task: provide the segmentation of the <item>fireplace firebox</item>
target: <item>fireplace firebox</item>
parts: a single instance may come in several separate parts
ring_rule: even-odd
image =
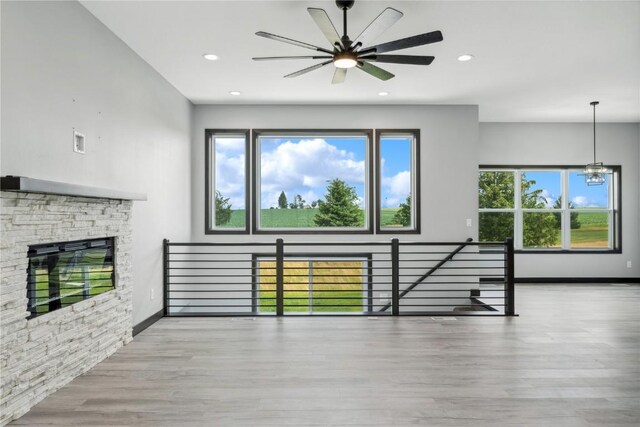
[[[114,258],[113,254],[114,238],[105,238],[29,246],[28,254],[29,262],[27,280],[28,314],[29,319],[54,311],[114,289]]]

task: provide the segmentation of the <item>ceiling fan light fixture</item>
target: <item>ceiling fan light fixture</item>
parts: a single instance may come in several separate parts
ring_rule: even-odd
[[[462,54],[464,55],[460,55],[457,59],[461,62],[466,62],[472,60],[474,57],[474,55],[470,54]]]
[[[335,67],[340,68],[347,69],[355,67],[357,64],[357,55],[352,52],[343,52],[335,55],[333,61]]]
[[[389,92],[383,91],[381,92],[379,92],[378,95],[384,97],[384,96],[388,96],[389,94]]]
[[[209,53],[206,53],[202,55],[204,59],[212,61],[215,61],[219,59],[219,58],[217,55]]]

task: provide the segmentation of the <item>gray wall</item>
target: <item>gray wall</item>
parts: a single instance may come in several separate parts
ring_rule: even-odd
[[[208,236],[204,234],[205,220],[204,216],[205,150],[204,132],[206,128],[231,129],[245,128],[264,129],[285,129],[289,128],[306,129],[367,129],[371,128],[390,129],[421,129],[421,235],[357,235],[349,239],[357,241],[388,241],[393,237],[398,237],[402,240],[461,241],[469,237],[477,238],[477,206],[478,106],[365,106],[357,105],[323,106],[282,105],[238,106],[196,105],[194,117],[192,163],[192,240],[197,241],[275,241],[276,235],[264,236]],[[345,239],[344,235],[314,235],[312,240],[341,241]],[[308,236],[288,235],[285,241],[309,240]],[[474,219],[471,229],[466,226],[466,218]]]
[[[133,203],[133,324],[162,309],[161,239],[188,240],[190,232],[190,124],[192,105],[166,81],[82,6],[75,2],[6,2],[2,1],[2,88],[1,175],[15,175],[147,193],[149,201]],[[86,134],[87,152],[83,155],[72,152],[73,127]],[[154,300],[150,300],[151,288],[155,294]]]
[[[640,127],[637,123],[607,124],[597,124],[597,160],[612,165],[622,165],[622,254],[544,254],[522,254],[516,256],[516,276],[525,277],[640,277],[640,221],[639,217],[640,157]],[[479,164],[536,165],[582,165],[593,161],[592,154],[593,129],[591,123],[568,123],[564,124],[538,123],[480,123]],[[626,264],[629,259],[633,262],[633,268],[629,269]]]

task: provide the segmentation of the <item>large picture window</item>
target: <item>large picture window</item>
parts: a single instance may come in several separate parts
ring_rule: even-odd
[[[612,167],[604,184],[600,186],[587,186],[581,169],[574,167],[497,168],[483,167],[479,175],[479,236],[481,241],[501,241],[512,236],[517,250],[616,251],[620,251],[619,189],[620,167]]]
[[[249,227],[249,194],[248,190],[249,142],[249,130],[206,130],[206,163],[207,167],[206,192],[206,233],[248,233]]]
[[[325,132],[311,131],[254,131],[254,170],[255,175],[254,196],[254,232],[297,232],[302,233],[317,232],[371,232],[371,218],[371,132],[350,130]]]
[[[377,233],[399,233],[406,232],[419,233],[419,170],[418,166],[419,152],[419,130],[413,130],[399,131],[395,130],[377,130],[376,135],[377,173]]]

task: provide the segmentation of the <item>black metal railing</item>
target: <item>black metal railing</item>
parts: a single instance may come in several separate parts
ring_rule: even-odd
[[[274,243],[174,243],[164,240],[164,287],[166,316],[346,315],[515,315],[513,243],[510,239],[502,243],[466,242],[400,242],[397,238],[387,242],[286,242],[278,238]]]

